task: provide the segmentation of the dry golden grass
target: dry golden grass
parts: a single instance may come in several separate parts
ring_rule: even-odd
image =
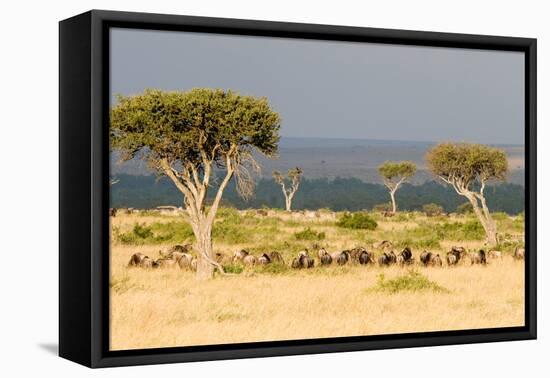
[[[524,325],[524,264],[506,255],[503,260],[492,261],[486,266],[470,266],[466,264],[452,268],[426,268],[417,266],[413,268],[433,282],[448,290],[401,291],[394,294],[375,290],[381,272],[386,280],[405,275],[410,268],[392,267],[388,268],[357,266],[317,268],[306,271],[291,271],[277,275],[246,271],[237,276],[221,277],[205,282],[197,281],[192,272],[175,269],[160,270],[128,269],[126,265],[132,253],[140,251],[155,258],[163,245],[127,246],[113,243],[111,254],[111,350],[163,347],[364,335],[519,326]],[[324,244],[335,250],[353,247],[366,237],[359,232],[347,233],[323,221],[307,220],[307,224],[317,225],[314,230],[327,232]],[[129,230],[135,222],[145,223],[174,221],[171,217],[125,215],[113,218],[113,224],[123,230]],[[273,242],[289,240],[293,232],[304,229],[303,224],[289,224],[279,227],[280,231],[269,235]],[[481,247],[482,241],[441,241],[440,254],[456,243],[469,248]],[[394,222],[389,220],[380,224],[378,232],[415,226],[415,222]],[[228,253],[242,247],[251,247],[251,243],[215,244],[215,249]],[[420,251],[414,250],[417,259]]]

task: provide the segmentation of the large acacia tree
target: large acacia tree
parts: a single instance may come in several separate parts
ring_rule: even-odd
[[[465,197],[471,204],[474,212],[485,230],[487,242],[491,245],[498,244],[496,224],[490,213],[486,200],[484,191],[489,180],[505,180],[508,169],[507,157],[504,151],[484,145],[476,144],[465,144],[443,143],[437,145],[428,151],[426,158],[430,170],[444,182],[451,185],[458,194]]]
[[[288,170],[287,176],[289,181],[289,185],[288,187],[284,176],[278,171],[273,171],[273,177],[276,183],[280,185],[285,198],[285,207],[286,211],[290,212],[292,207],[292,202],[293,198],[299,187],[301,180],[303,171],[298,167]]]
[[[402,183],[411,177],[416,173],[416,165],[410,161],[392,162],[388,161],[379,166],[379,173],[382,177],[384,184],[388,189],[390,194],[392,205],[392,213],[395,214],[397,210],[397,206],[395,196],[396,191],[398,190]]]
[[[277,152],[279,138],[280,120],[279,115],[271,109],[267,99],[240,95],[236,92],[210,89],[193,89],[187,92],[150,90],[136,96],[119,96],[116,105],[112,107],[110,116],[112,148],[121,152],[125,160],[139,156],[147,161],[159,174],[167,176],[183,194],[183,202],[196,239],[198,253],[197,276],[200,280],[212,277],[216,268],[223,274],[223,267],[214,260],[212,245],[212,228],[223,193],[232,178],[236,176],[237,188],[244,197],[250,196],[253,190],[252,169],[259,169],[252,155],[255,150],[269,157],[274,156]],[[207,206],[207,196],[210,189],[214,191],[212,202]]]

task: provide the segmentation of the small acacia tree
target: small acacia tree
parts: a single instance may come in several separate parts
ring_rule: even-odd
[[[138,96],[120,96],[110,115],[112,148],[121,151],[125,160],[138,156],[145,159],[157,172],[168,177],[183,194],[183,202],[196,239],[198,252],[197,277],[201,279],[211,278],[216,268],[223,274],[223,267],[214,260],[212,245],[212,228],[223,193],[233,176],[237,179],[237,189],[245,198],[253,193],[252,169],[259,169],[251,153],[256,150],[270,157],[277,153],[280,123],[279,115],[271,109],[266,98],[243,96],[231,91],[207,89],[194,89],[186,92],[168,92],[157,90],[147,90]],[[212,186],[216,188],[210,207],[206,206],[207,195]],[[221,174],[220,181],[214,184],[213,179],[215,167]]]
[[[394,162],[388,161],[379,166],[378,170],[383,179],[384,185],[389,189],[392,206],[392,213],[395,214],[397,210],[397,206],[395,196],[396,191],[399,189],[400,185],[416,173],[416,165],[410,161]]]
[[[290,182],[290,186],[291,187],[287,188],[287,184],[285,179],[281,172],[277,171],[273,171],[273,177],[276,182],[281,185],[282,191],[285,197],[285,207],[286,211],[291,211],[292,203],[293,198],[299,187],[303,172],[300,168],[296,167],[297,168],[290,169],[287,174],[288,179]]]
[[[508,169],[506,156],[503,150],[479,144],[464,144],[442,143],[429,150],[426,157],[430,170],[444,182],[451,185],[459,195],[466,197],[471,204],[474,212],[485,230],[487,241],[491,246],[498,243],[496,225],[487,206],[484,190],[489,180],[505,180]]]

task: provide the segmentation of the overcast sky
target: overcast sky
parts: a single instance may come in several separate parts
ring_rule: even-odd
[[[197,87],[232,89],[242,94],[267,97],[273,107],[282,117],[281,135],[289,137],[308,137],[432,141],[456,141],[498,144],[524,144],[524,53],[460,49],[290,39],[122,29],[111,29],[111,92],[127,95],[136,94],[147,88],[170,90],[187,90]]]

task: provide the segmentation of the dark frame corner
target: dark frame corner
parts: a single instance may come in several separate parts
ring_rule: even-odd
[[[152,14],[92,10],[59,23],[59,69],[60,161],[59,308],[59,356],[90,367],[101,367],[288,355],[394,348],[535,339],[537,334],[536,299],[536,39],[335,26]],[[120,351],[108,351],[108,271],[108,208],[109,190],[106,179],[109,173],[108,154],[109,33],[110,27],[189,31],[212,33],[332,40],[520,51],[525,53],[526,224],[526,248],[531,252],[526,256],[525,271],[526,326],[522,327],[373,336],[364,336],[309,340],[301,340]]]

